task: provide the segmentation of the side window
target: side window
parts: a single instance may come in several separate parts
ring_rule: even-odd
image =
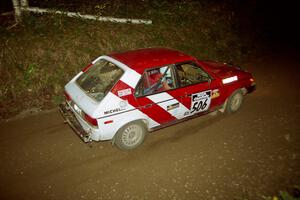
[[[178,76],[178,81],[181,87],[194,84],[203,82],[207,82],[210,78],[210,76],[203,70],[198,66],[194,64],[190,64],[182,64],[176,65],[176,69]]]
[[[170,65],[171,66],[166,66],[159,68],[151,69],[145,72],[142,77],[136,89],[135,95],[138,96],[150,95],[156,93],[165,91],[171,89],[175,88],[174,75],[173,76],[172,66]]]

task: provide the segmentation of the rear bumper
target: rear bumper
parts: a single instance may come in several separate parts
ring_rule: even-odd
[[[61,113],[65,120],[65,122],[69,124],[69,125],[80,138],[86,143],[92,141],[90,133],[86,132],[82,127],[76,118],[74,114],[71,110],[69,106],[65,103],[59,105],[59,109]]]

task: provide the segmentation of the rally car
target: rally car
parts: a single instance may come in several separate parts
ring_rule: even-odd
[[[219,111],[229,113],[235,113],[240,107],[245,95],[255,90],[255,82],[251,73],[231,64],[208,61],[202,61],[177,50],[162,48],[147,48],[101,56],[96,59],[73,78],[65,87],[66,102],[58,107],[67,122],[84,142],[110,140],[121,149],[133,149],[140,145],[144,140],[147,133],[194,117],[203,115],[213,111]]]

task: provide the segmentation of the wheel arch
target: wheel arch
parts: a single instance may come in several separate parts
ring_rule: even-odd
[[[227,88],[227,98],[225,99],[228,99],[232,94],[238,90],[241,90],[244,96],[247,92],[247,89],[243,86],[240,84],[234,84]]]
[[[114,132],[115,132],[111,140],[111,143],[114,144],[115,142],[115,138],[119,130],[131,123],[139,123],[143,124],[143,125],[148,132],[149,128],[149,124],[147,120],[148,119],[142,118],[137,118],[135,119],[125,119],[119,124],[121,125],[117,127]]]
[[[247,93],[247,89],[244,87],[233,87],[235,88],[231,88],[227,93],[227,97],[224,102],[222,106],[219,110],[219,111],[223,113],[225,112],[228,100],[231,96],[232,94],[239,90],[241,91],[243,95],[246,95]]]

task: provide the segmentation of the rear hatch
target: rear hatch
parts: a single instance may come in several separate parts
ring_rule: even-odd
[[[66,85],[65,89],[67,93],[71,99],[71,105],[78,114],[82,115],[82,111],[87,114],[93,118],[97,118],[99,114],[99,104],[109,91],[113,87],[123,74],[125,72],[113,63],[104,59],[97,59],[87,68],[86,68],[76,76]]]

